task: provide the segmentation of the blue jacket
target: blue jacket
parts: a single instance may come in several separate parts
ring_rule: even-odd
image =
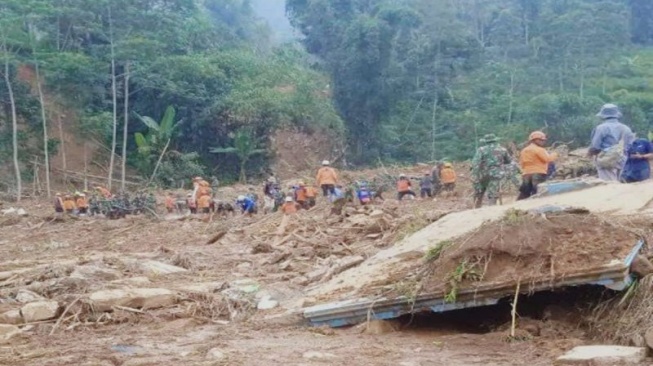
[[[248,197],[247,197],[242,201],[237,203],[243,212],[251,212],[255,209],[256,205],[255,201]]]
[[[650,178],[651,174],[649,161],[646,159],[635,158],[631,155],[638,154],[642,155],[653,153],[653,145],[647,139],[639,138],[634,141],[627,149],[628,158],[625,165],[622,175],[623,180],[627,182],[638,182],[646,180]]]

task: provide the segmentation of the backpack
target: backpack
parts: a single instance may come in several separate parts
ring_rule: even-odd
[[[618,169],[623,162],[624,156],[624,143],[622,139],[618,144],[612,146],[600,152],[597,157],[596,160],[597,167],[604,169]]]

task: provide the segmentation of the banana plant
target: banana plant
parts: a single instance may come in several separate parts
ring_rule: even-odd
[[[136,114],[139,120],[148,127],[149,130],[146,136],[139,132],[134,135],[138,151],[144,160],[149,163],[154,156],[158,155],[158,159],[155,166],[149,181],[151,182],[155,177],[162,160],[165,155],[177,129],[180,125],[182,121],[175,121],[176,112],[173,106],[168,106],[160,123],[157,123],[153,118]]]
[[[240,177],[239,179],[241,183],[246,183],[247,179],[246,172],[246,165],[251,158],[256,155],[266,153],[265,149],[258,148],[258,143],[253,134],[253,130],[246,128],[240,128],[235,133],[233,139],[233,146],[229,147],[217,147],[209,149],[211,153],[222,154],[234,154],[238,157],[240,165]]]

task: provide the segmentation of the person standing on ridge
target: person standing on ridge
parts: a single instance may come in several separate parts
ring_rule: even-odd
[[[424,199],[427,197],[432,198],[433,196],[433,189],[434,185],[433,180],[431,173],[431,172],[426,171],[424,176],[420,181],[420,198]]]
[[[441,180],[445,194],[453,194],[455,188],[457,177],[456,172],[455,172],[451,163],[445,163],[443,167],[440,172]]]
[[[472,161],[471,174],[474,190],[474,208],[481,208],[484,196],[487,194],[490,205],[496,205],[499,198],[500,185],[505,165],[513,163],[507,150],[498,144],[499,138],[493,134],[486,134],[480,141],[482,145],[478,148]]]
[[[317,186],[321,187],[324,197],[335,194],[335,187],[338,181],[338,176],[336,170],[330,166],[330,162],[327,160],[322,161],[322,167],[318,171],[316,178]]]
[[[520,165],[522,173],[522,183],[519,189],[520,193],[517,200],[523,200],[537,194],[537,189],[539,184],[547,180],[549,167],[550,163],[554,162],[558,157],[556,153],[549,154],[544,147],[546,143],[547,139],[546,135],[540,131],[533,131],[529,137],[529,144],[520,152]]]
[[[605,104],[597,115],[603,122],[592,130],[591,143],[588,152],[588,157],[594,157],[599,178],[606,181],[619,181],[626,159],[625,150],[630,146],[634,139],[634,135],[631,129],[620,121],[622,114],[618,107],[613,104]]]

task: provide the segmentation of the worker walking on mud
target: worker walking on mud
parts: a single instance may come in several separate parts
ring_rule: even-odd
[[[424,176],[420,181],[420,198],[424,199],[427,197],[432,198],[433,196],[433,190],[434,186],[433,179],[430,172],[426,171]]]
[[[522,183],[519,189],[520,193],[517,200],[523,200],[537,194],[538,185],[546,181],[548,176],[549,165],[557,159],[557,153],[550,154],[544,147],[546,143],[547,139],[546,135],[540,131],[533,131],[529,137],[529,144],[520,152],[520,165],[522,173]]]
[[[489,134],[484,136],[480,141],[483,146],[478,148],[472,161],[471,174],[474,190],[474,207],[479,209],[482,205],[483,199],[486,194],[490,205],[496,205],[499,198],[500,190],[500,183],[503,176],[504,166],[513,162],[507,150],[498,144],[499,138],[493,134]]]
[[[456,173],[451,163],[445,163],[440,171],[441,181],[443,185],[443,190],[445,194],[450,195],[454,194],[457,177]]]
[[[306,203],[307,199],[306,194],[306,186],[304,182],[300,181],[296,187],[294,187],[294,201],[302,208],[306,208]]]
[[[305,187],[306,195],[306,209],[309,209],[316,206],[316,200],[318,193],[316,188],[310,185]]]
[[[70,194],[66,194],[64,197],[63,203],[64,209],[67,214],[74,214],[74,212],[76,208],[75,203],[73,198]]]
[[[606,181],[619,181],[622,170],[626,161],[626,148],[629,147],[634,139],[634,135],[630,128],[619,121],[622,115],[617,105],[611,104],[605,104],[597,115],[603,121],[592,131],[591,140],[591,144],[587,154],[591,157],[594,157],[599,178]]]
[[[83,215],[84,215],[88,214],[88,210],[89,206],[86,198],[86,194],[82,193],[77,194],[76,202],[76,206],[78,210],[78,214]]]
[[[316,178],[317,186],[321,187],[324,197],[335,194],[335,187],[338,182],[338,176],[336,170],[330,166],[330,162],[327,160],[322,161],[322,167],[318,171]]]
[[[333,194],[330,195],[329,198],[332,204],[331,213],[333,215],[342,215],[342,210],[346,204],[347,200],[345,196],[344,188],[340,185],[336,185]]]
[[[399,177],[399,179],[397,182],[397,197],[399,201],[402,201],[405,196],[410,196],[412,200],[416,196],[412,188],[412,184],[409,179],[406,175],[402,173]]]

